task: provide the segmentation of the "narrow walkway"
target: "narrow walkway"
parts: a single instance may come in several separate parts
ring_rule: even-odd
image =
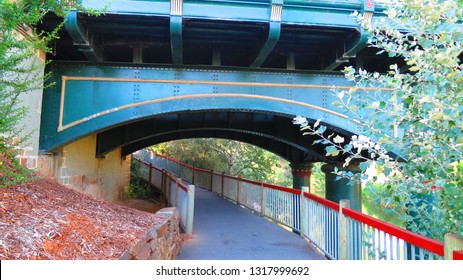
[[[195,196],[194,230],[192,238],[185,241],[177,258],[179,260],[222,260],[226,259],[241,260],[313,260],[323,259],[303,238],[276,225],[208,191],[197,187]]]

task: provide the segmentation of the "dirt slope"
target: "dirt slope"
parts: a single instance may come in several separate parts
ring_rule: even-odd
[[[94,199],[86,195],[79,193],[64,186],[51,179],[39,179],[33,181],[0,189],[0,259],[116,259],[158,222],[156,215]]]

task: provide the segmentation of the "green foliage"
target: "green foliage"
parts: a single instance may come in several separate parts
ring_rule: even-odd
[[[314,163],[314,165],[312,169],[311,178],[311,183],[310,181],[311,187],[311,193],[321,197],[325,197],[325,175],[321,170],[321,166],[325,163]]]
[[[319,142],[327,145],[327,155],[345,154],[349,156],[345,164],[355,161],[364,161],[360,165],[362,172],[361,178],[370,177],[365,172],[370,165],[376,165],[377,171],[369,182],[374,182],[379,174],[383,174],[387,179],[387,184],[393,188],[392,197],[395,204],[407,207],[407,213],[403,217],[410,229],[440,240],[445,233],[452,232],[463,236],[463,177],[461,172],[463,155],[463,74],[461,61],[463,41],[463,14],[462,1],[412,0],[398,1],[393,0],[386,3],[388,19],[371,22],[361,15],[357,16],[365,29],[371,33],[370,45],[389,55],[404,60],[404,67],[393,64],[387,74],[373,73],[360,69],[346,68],[345,76],[357,85],[349,90],[337,91],[340,106],[348,110],[355,120],[365,127],[365,134],[349,140],[323,135],[323,125],[305,126],[306,133],[321,136]],[[400,155],[400,159],[392,154]],[[338,172],[342,176],[346,176],[342,172]]]
[[[131,160],[131,173],[130,183],[127,189],[124,194],[123,193],[124,198],[130,198],[151,199],[155,197],[156,193],[153,187],[147,182],[142,179],[141,172],[141,162],[137,160]]]
[[[71,9],[79,7],[81,10],[85,10],[74,0],[0,0],[0,119],[0,152],[10,158],[14,162],[14,148],[21,145],[25,138],[21,138],[23,127],[21,123],[28,109],[22,105],[20,96],[43,87],[48,75],[42,75],[43,63],[36,59],[36,51],[50,52],[49,43],[58,38],[58,32],[64,24],[64,21],[53,30],[46,32],[38,31],[34,26],[40,22],[47,12],[52,12],[59,16],[65,16]],[[13,171],[2,168],[3,177]],[[16,175],[11,182],[20,181],[21,175]],[[85,11],[96,15],[97,11]],[[18,168],[18,172],[22,173],[24,169]]]
[[[374,235],[372,232],[364,231],[363,230],[362,235],[363,237],[361,243],[362,247],[367,249],[366,250],[368,255],[367,259],[372,260],[382,260],[387,258],[386,252],[377,247],[375,247]]]
[[[31,175],[32,172],[21,166],[17,160],[10,154],[4,154],[0,153],[0,188],[9,186],[14,185],[21,182],[29,181],[35,179]]]
[[[169,156],[187,164],[204,169],[213,170],[235,176],[239,175],[252,180],[261,181],[265,180],[272,183],[286,185],[292,185],[291,177],[288,165],[283,159],[263,149],[245,143],[221,139],[208,139],[188,139],[169,142],[158,145],[150,148],[154,152]]]

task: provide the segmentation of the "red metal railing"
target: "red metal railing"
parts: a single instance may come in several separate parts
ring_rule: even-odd
[[[348,208],[343,208],[341,213],[339,204],[300,190],[293,189],[224,174],[191,166],[166,156],[152,155],[177,164],[177,172],[181,173],[180,167],[191,170],[192,178],[187,179],[193,183],[217,193],[222,196],[246,207],[281,224],[291,227],[298,230],[302,230],[301,234],[309,238],[317,239],[312,241],[332,258],[338,258],[340,250],[338,240],[328,240],[339,238],[339,219],[344,216],[349,219],[347,233],[351,235],[352,243],[348,245],[349,255],[352,259],[379,259],[383,258],[392,259],[442,259],[444,252],[444,242],[437,241],[382,221]],[[454,251],[454,259],[463,259],[463,251]],[[303,211],[301,206],[302,198],[306,199]],[[213,186],[214,181],[221,186]],[[179,185],[183,190],[185,186],[180,183]],[[388,252],[389,248],[395,253]],[[301,224],[303,220],[306,224]]]
[[[401,239],[407,242],[441,256],[445,255],[444,254],[444,243],[415,233],[401,228],[391,224],[382,221],[348,208],[344,208],[342,212],[345,215],[365,224],[373,227],[386,233]]]
[[[326,206],[327,207],[332,209],[338,212],[340,208],[338,203],[333,202],[323,198],[317,196],[313,194],[308,193],[304,193],[304,197]]]
[[[463,260],[463,250],[459,250],[461,251],[454,251],[453,254],[453,259],[456,260]]]

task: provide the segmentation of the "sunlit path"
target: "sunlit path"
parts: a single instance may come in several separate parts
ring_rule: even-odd
[[[303,238],[280,227],[216,195],[201,188],[196,188],[194,230],[192,238],[184,243],[177,259],[181,260],[202,259],[273,259],[295,259],[300,260],[323,259]]]

